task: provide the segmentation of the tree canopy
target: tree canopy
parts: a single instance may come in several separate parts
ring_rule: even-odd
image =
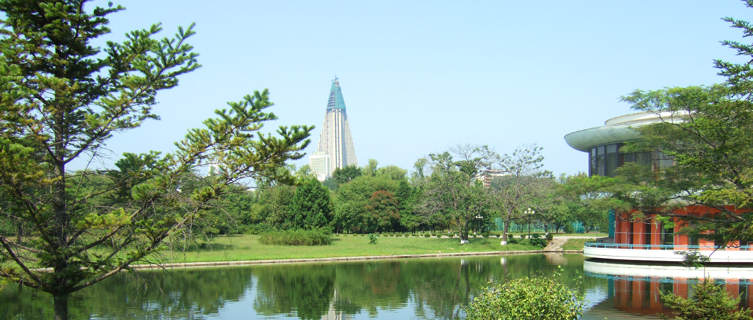
[[[708,86],[675,87],[649,91],[637,90],[622,98],[637,110],[655,113],[662,117],[662,123],[640,128],[643,140],[632,144],[631,149],[659,150],[673,157],[675,162],[675,168],[648,176],[645,182],[655,188],[654,196],[642,201],[644,207],[658,206],[650,201],[666,203],[670,200],[687,205],[700,205],[719,210],[719,214],[702,217],[685,230],[698,235],[714,229],[714,233],[703,237],[715,239],[717,244],[727,244],[737,239],[745,243],[753,242],[753,233],[750,228],[753,223],[753,149],[753,69],[750,62],[753,57],[753,44],[734,41],[723,41],[722,44],[734,50],[737,56],[744,57],[744,62],[740,63],[716,60],[714,64],[721,76],[725,77],[725,82]],[[741,30],[746,40],[753,36],[753,26],[747,21],[726,17],[726,21],[734,28]],[[672,206],[663,205],[659,210],[664,214],[671,215]],[[746,1],[747,7],[753,7],[753,1]]]
[[[118,6],[92,7],[84,0],[1,0],[0,9],[4,15],[0,29],[0,193],[7,194],[12,205],[3,207],[11,221],[28,221],[35,237],[21,243],[0,235],[0,275],[20,284],[46,291],[54,295],[56,318],[67,319],[67,299],[70,293],[106,279],[156,250],[164,239],[200,212],[232,183],[259,176],[274,176],[286,160],[301,158],[312,126],[279,127],[276,134],[260,133],[264,123],[276,119],[274,114],[264,110],[272,105],[267,90],[248,95],[216,112],[216,117],[205,121],[203,128],[190,130],[176,145],[176,152],[126,155],[112,175],[98,176],[97,188],[87,189],[78,188],[92,175],[70,173],[71,162],[79,158],[99,156],[109,138],[122,131],[139,127],[144,121],[159,118],[153,110],[158,92],[175,87],[180,76],[198,68],[197,55],[188,41],[194,33],[193,26],[178,29],[173,37],[156,38],[163,28],[158,24],[129,32],[123,42],[107,42],[104,49],[94,46],[95,40],[109,32],[107,15],[123,9]],[[209,164],[217,168],[208,184],[189,192],[182,192],[185,175]],[[46,273],[40,267],[53,270]]]

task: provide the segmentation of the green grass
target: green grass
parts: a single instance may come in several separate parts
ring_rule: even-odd
[[[335,235],[332,244],[320,246],[300,246],[268,245],[260,243],[257,235],[238,235],[217,238],[202,248],[184,252],[177,250],[163,250],[155,256],[144,262],[151,263],[159,262],[166,263],[256,260],[312,258],[414,254],[424,254],[495,251],[530,250],[539,250],[540,248],[526,244],[511,244],[504,246],[500,246],[499,239],[471,239],[470,244],[460,245],[459,239],[446,239],[415,237],[379,237],[376,244],[370,244],[367,236]]]
[[[568,239],[562,247],[565,250],[583,250],[584,248],[584,243],[587,242],[592,242],[596,240],[594,239]]]

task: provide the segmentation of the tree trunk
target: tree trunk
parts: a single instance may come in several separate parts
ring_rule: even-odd
[[[23,231],[23,225],[20,223],[18,223],[17,228],[17,243],[20,244],[22,243]]]
[[[507,242],[508,240],[508,234],[510,222],[510,221],[509,217],[504,223],[503,232],[503,241]]]
[[[54,298],[54,306],[55,320],[68,320],[68,300],[69,294],[67,293],[65,294],[55,294],[53,298]]]

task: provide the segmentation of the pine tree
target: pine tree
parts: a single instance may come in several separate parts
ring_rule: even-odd
[[[304,181],[297,189],[290,205],[290,209],[294,218],[294,226],[297,228],[309,229],[324,228],[329,227],[332,219],[333,206],[330,197],[329,192],[317,179],[309,178]]]
[[[109,138],[121,131],[138,127],[146,120],[159,118],[152,110],[158,92],[177,86],[179,77],[198,68],[197,55],[187,41],[194,34],[193,27],[181,28],[170,38],[154,39],[161,30],[160,25],[129,32],[122,43],[108,42],[104,50],[92,45],[93,40],[109,33],[107,15],[123,9],[118,6],[88,8],[87,0],[0,0],[3,17],[0,27],[0,193],[6,194],[11,204],[3,207],[3,215],[29,224],[31,238],[21,243],[0,235],[0,275],[16,283],[48,292],[53,296],[56,319],[66,319],[69,294],[112,276],[155,251],[164,238],[184,225],[210,201],[226,191],[228,185],[242,179],[274,174],[285,160],[301,158],[311,127],[281,127],[275,135],[258,133],[264,122],[276,119],[275,115],[262,110],[272,105],[266,90],[249,95],[217,112],[217,118],[206,120],[204,128],[191,130],[171,154],[150,153],[129,157],[139,166],[129,166],[127,174],[109,176],[97,190],[82,193],[76,186],[89,175],[71,173],[69,166],[74,159],[97,156]],[[218,163],[218,169],[212,183],[193,192],[181,192],[181,177],[197,168]]]

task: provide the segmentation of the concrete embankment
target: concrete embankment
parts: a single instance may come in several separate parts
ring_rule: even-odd
[[[231,261],[198,262],[180,263],[150,264],[132,265],[131,268],[136,270],[157,269],[192,268],[231,266],[261,265],[278,264],[311,263],[343,262],[354,261],[380,260],[399,259],[422,258],[456,257],[471,256],[515,255],[526,254],[561,253],[575,254],[584,252],[581,250],[550,250],[549,249],[539,250],[501,251],[475,252],[444,253],[426,254],[412,254],[394,255],[372,256],[339,257],[317,258],[285,259],[259,260]]]

